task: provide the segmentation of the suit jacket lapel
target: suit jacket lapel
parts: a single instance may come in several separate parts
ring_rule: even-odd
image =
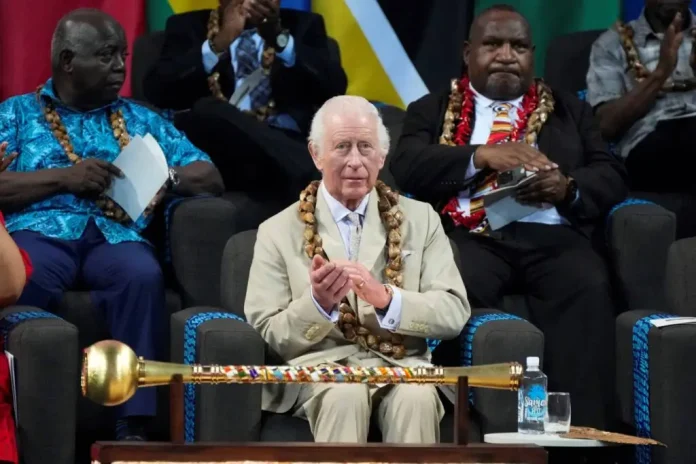
[[[385,247],[387,236],[379,213],[378,204],[378,196],[377,192],[374,188],[371,193],[366,212],[366,216],[364,221],[358,257],[358,261],[371,271],[381,254],[385,253]]]
[[[318,222],[318,232],[322,240],[322,246],[329,260],[348,260],[344,244],[340,232],[323,195],[320,189],[317,193],[318,196],[316,205],[315,218]]]

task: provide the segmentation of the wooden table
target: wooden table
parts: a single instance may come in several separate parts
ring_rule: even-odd
[[[419,445],[402,445],[398,446],[375,443],[364,445],[351,445],[304,443],[222,443],[218,444],[208,443],[185,444],[129,442],[96,442],[92,448],[92,464],[142,464],[187,463],[265,464],[294,463],[330,464],[347,463],[372,464],[395,464],[418,463],[447,464],[451,463],[546,464],[548,455],[543,448],[531,445],[494,445],[484,444],[423,446]]]
[[[469,426],[468,379],[464,377],[458,380],[455,407],[455,444],[427,446],[419,445],[388,445],[377,443],[362,445],[303,443],[184,443],[183,410],[184,387],[181,376],[173,376],[170,386],[170,442],[163,443],[147,442],[98,442],[92,445],[92,464],[163,464],[167,463],[226,464],[298,464],[302,463],[323,464],[353,463],[360,464],[396,464],[419,463],[442,464],[466,463],[507,464],[547,464],[547,453],[544,448],[532,445],[467,444]]]

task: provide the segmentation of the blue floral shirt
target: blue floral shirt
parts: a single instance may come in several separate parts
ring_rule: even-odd
[[[76,153],[84,159],[95,157],[112,163],[121,152],[109,121],[108,110],[122,110],[128,133],[131,137],[150,133],[160,144],[170,167],[181,167],[197,161],[211,162],[209,157],[197,148],[168,121],[155,112],[126,99],[119,99],[108,106],[86,112],[79,112],[66,107],[58,100],[53,90],[52,80],[50,78],[41,91],[41,96],[52,100],[61,118]],[[7,229],[10,233],[22,230],[34,231],[49,237],[66,240],[78,240],[81,236],[92,217],[108,242],[112,244],[129,241],[145,242],[141,234],[152,218],[142,216],[134,223],[123,225],[108,219],[94,202],[71,194],[58,194],[33,204],[21,211],[6,215]],[[9,142],[8,153],[17,152],[18,156],[9,167],[7,171],[30,172],[46,169],[65,168],[73,166],[65,152],[52,132],[34,93],[13,97],[0,104],[0,142]]]

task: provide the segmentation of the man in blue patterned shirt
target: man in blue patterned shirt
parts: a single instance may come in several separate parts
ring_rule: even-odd
[[[30,254],[35,271],[18,303],[51,310],[60,300],[64,292],[79,283],[90,290],[94,305],[104,316],[113,338],[128,344],[142,357],[156,357],[156,334],[162,331],[161,323],[167,316],[162,272],[151,247],[140,235],[151,220],[149,211],[134,222],[103,195],[113,177],[122,174],[112,163],[132,137],[149,133],[159,142],[170,166],[170,178],[165,187],[174,194],[188,196],[206,193],[219,194],[224,188],[218,171],[205,154],[196,148],[168,122],[152,111],[117,96],[125,78],[126,41],[123,28],[111,17],[97,10],[76,10],[61,20],[55,32],[52,45],[52,77],[35,93],[13,97],[0,105],[0,157],[10,152],[19,154],[5,173],[0,174],[0,207],[7,215],[7,228],[18,245]],[[122,407],[117,437],[136,439],[143,438],[146,418],[155,414],[155,392],[145,389]]]

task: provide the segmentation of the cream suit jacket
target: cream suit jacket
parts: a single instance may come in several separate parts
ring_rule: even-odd
[[[310,366],[341,361],[345,364],[366,366],[389,365],[385,360],[347,341],[335,324],[319,311],[312,300],[309,276],[310,260],[304,252],[303,232],[305,227],[298,214],[298,204],[296,203],[261,224],[258,231],[246,294],[245,313],[248,321],[262,336],[272,350],[290,365]],[[425,339],[454,339],[461,333],[471,313],[464,284],[456,266],[448,237],[444,233],[439,217],[429,204],[401,197],[399,203],[405,219],[401,227],[404,284],[402,290],[401,322],[396,332],[403,335],[407,355],[400,365],[415,365],[429,363],[430,355]],[[385,282],[384,271],[387,262],[386,249],[386,232],[378,212],[377,192],[373,189],[370,195],[363,225],[358,261],[366,267],[378,281]],[[328,260],[347,259],[341,235],[322,193],[318,193],[315,216]],[[284,413],[294,406],[300,385],[274,386],[264,386],[263,410]],[[374,307],[361,300],[352,292],[347,296],[354,308],[357,304],[359,320],[374,333],[389,334],[379,326]]]

